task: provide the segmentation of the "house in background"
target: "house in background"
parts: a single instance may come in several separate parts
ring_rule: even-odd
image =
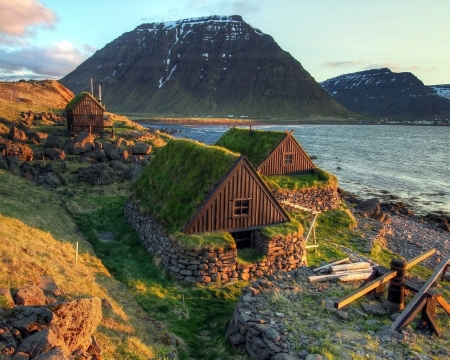
[[[264,175],[277,175],[292,174],[311,173],[316,167],[302,147],[292,135],[293,131],[289,132],[267,131],[237,128],[230,128],[216,143],[217,146],[221,146],[235,152],[245,155],[257,170],[259,172]]]
[[[105,107],[96,99],[90,94],[86,92],[82,92],[76,96],[66,105],[65,110],[67,121],[67,128],[69,132],[74,133],[85,131],[86,132],[103,133],[105,128],[112,128],[113,130],[112,124],[104,124],[104,117]]]

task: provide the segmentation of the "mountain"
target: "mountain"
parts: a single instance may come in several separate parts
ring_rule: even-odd
[[[429,87],[439,96],[450,99],[450,84],[444,84],[440,85],[430,85]]]
[[[409,72],[395,73],[386,68],[382,68],[342,75],[321,82],[322,87],[337,101],[342,105],[351,110],[369,116],[416,118],[443,116],[450,113],[450,100],[437,95],[430,87],[426,86],[415,76]]]
[[[132,31],[125,33],[98,51],[69,74],[59,81],[76,93],[89,90],[91,77],[95,84],[102,84],[102,100],[108,109],[117,112],[175,115],[222,116],[258,116],[289,117],[311,115],[323,115],[346,117],[354,115],[331,98],[290,53],[281,49],[271,36],[265,34],[243,21],[240,16],[213,16],[172,22],[143,24]]]

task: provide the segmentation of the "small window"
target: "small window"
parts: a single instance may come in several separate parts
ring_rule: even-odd
[[[236,199],[234,202],[234,216],[237,217],[246,217],[250,216],[250,199]]]
[[[292,165],[293,163],[293,154],[291,153],[284,153],[283,156],[283,165]]]

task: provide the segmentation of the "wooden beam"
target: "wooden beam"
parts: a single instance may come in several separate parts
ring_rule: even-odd
[[[363,270],[343,271],[339,273],[329,274],[323,275],[311,276],[308,278],[310,283],[321,282],[330,280],[334,280],[338,279],[343,276],[348,275],[363,273],[367,273],[369,272],[371,273],[369,269],[361,269]]]
[[[313,269],[313,272],[318,272],[322,270],[328,269],[330,266],[335,265],[336,265],[351,261],[350,260],[347,256],[347,258],[335,261],[317,268]]]
[[[442,295],[438,297],[437,296],[437,301],[440,306],[450,315],[450,306],[442,296]]]
[[[335,265],[331,266],[331,271],[334,272],[345,271],[361,269],[367,269],[371,268],[370,263],[366,262],[356,262],[358,263],[354,263],[339,265]]]
[[[415,310],[424,295],[426,296],[426,293],[431,286],[439,276],[444,268],[450,261],[450,255],[448,255],[438,266],[433,274],[421,288],[419,292],[416,295],[409,303],[405,308],[400,315],[391,326],[392,329],[398,331],[402,327],[405,322],[405,318],[409,318],[411,313],[415,312]]]
[[[339,300],[334,302],[334,306],[337,310],[341,308],[355,300],[364,295],[395,277],[397,273],[396,271],[390,271],[384,275],[368,283],[364,286],[356,290],[345,297]]]
[[[408,261],[407,262],[406,269],[408,269],[425,259],[432,255],[437,251],[434,248]]]

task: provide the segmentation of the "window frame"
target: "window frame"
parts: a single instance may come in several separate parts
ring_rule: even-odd
[[[287,152],[283,153],[283,166],[290,166],[294,165],[293,157],[294,153],[292,152]],[[289,155],[290,162],[288,164],[286,161],[288,158]]]
[[[238,198],[233,200],[233,218],[241,218],[250,217],[251,215],[251,198]],[[243,210],[246,210],[246,213],[243,213]],[[246,202],[246,204],[244,203],[242,202]]]

